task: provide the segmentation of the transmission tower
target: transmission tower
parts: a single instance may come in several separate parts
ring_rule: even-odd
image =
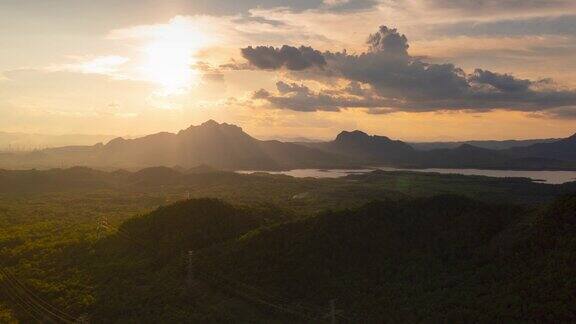
[[[106,232],[109,228],[110,226],[108,222],[106,215],[98,220],[97,231],[97,238],[100,239]]]

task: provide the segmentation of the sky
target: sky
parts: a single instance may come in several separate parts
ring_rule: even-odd
[[[51,134],[105,134],[135,136],[164,131],[174,132],[210,119],[239,125],[248,133],[261,139],[330,139],[342,130],[359,130],[409,141],[422,141],[486,139],[514,139],[567,137],[576,131],[576,0],[221,0],[121,0],[0,0],[0,131]]]

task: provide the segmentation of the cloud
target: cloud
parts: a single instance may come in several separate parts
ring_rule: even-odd
[[[419,112],[441,110],[457,110],[484,111],[499,109],[534,112],[576,105],[576,90],[561,88],[549,79],[541,80],[520,79],[512,75],[479,69],[470,74],[450,63],[438,64],[425,62],[420,58],[408,55],[408,39],[396,30],[382,25],[377,33],[370,35],[367,42],[368,48],[366,52],[359,54],[349,54],[345,51],[341,52],[322,52],[326,68],[314,72],[319,75],[328,75],[352,82],[346,89],[325,89],[315,92],[303,84],[299,85],[282,82],[277,84],[278,94],[270,94],[262,99],[279,108],[307,111],[324,110],[337,111],[343,108],[361,107],[370,109],[372,113],[390,112],[389,110]],[[249,62],[263,69],[278,69],[285,64],[281,60],[269,60],[259,65],[253,61]],[[273,53],[278,53],[277,49],[262,47]],[[314,78],[317,82],[321,78]]]
[[[454,23],[438,24],[427,27],[432,34],[446,36],[456,36],[460,35],[471,36],[514,36],[537,35],[557,35],[576,36],[576,14],[565,14],[560,16],[538,17],[531,17],[519,19],[504,19],[493,21],[467,21]]]
[[[369,52],[376,52],[394,56],[407,57],[408,53],[407,51],[409,47],[407,37],[398,33],[396,29],[391,29],[386,26],[380,26],[379,31],[375,33],[370,35],[367,42],[369,46]]]
[[[508,74],[501,74],[483,70],[481,69],[476,69],[472,75],[467,79],[473,83],[489,85],[496,89],[504,92],[508,92],[527,91],[533,82],[529,80],[525,79],[518,79]]]
[[[223,72],[218,69],[213,67],[209,64],[205,62],[200,61],[192,65],[193,69],[201,72],[201,81],[205,83],[208,82],[212,82],[221,83],[225,81]]]
[[[323,6],[319,7],[320,10],[335,12],[355,11],[366,10],[371,9],[378,5],[379,2],[375,0],[323,0]]]
[[[251,67],[267,70],[272,70],[285,69],[293,71],[299,71],[314,67],[323,68],[326,64],[325,56],[319,51],[307,46],[294,47],[289,45],[284,45],[279,48],[268,46],[258,46],[254,47],[250,46],[241,49],[242,56],[248,61],[248,65],[242,64],[231,64],[222,66],[231,69],[248,69]],[[405,35],[400,35],[396,29],[390,29],[385,26],[381,26],[378,32],[370,35],[367,42],[369,46],[369,52],[376,53],[380,53],[394,57],[404,58],[408,57],[408,41]]]
[[[273,94],[263,88],[254,93],[252,98],[266,101],[276,108],[305,112],[322,111],[339,111],[346,108],[377,108],[386,105],[391,104],[390,100],[378,96],[370,95],[368,90],[360,89],[358,83],[351,83],[343,88],[314,91],[305,85],[280,81],[276,83],[278,94]]]
[[[298,48],[291,46],[285,45],[280,48],[261,46],[254,47],[250,46],[241,50],[242,56],[252,65],[261,69],[274,70],[283,68],[296,71],[314,67],[322,68],[326,65],[326,61],[320,51],[315,50],[310,47],[301,46]]]
[[[469,12],[485,12],[500,11],[539,10],[548,8],[569,7],[573,6],[573,2],[570,0],[425,0],[423,1],[427,6],[442,9],[454,9]]]
[[[77,63],[54,65],[48,67],[47,70],[55,72],[58,71],[63,71],[76,72],[88,74],[100,74],[120,77],[117,73],[120,66],[124,65],[130,60],[125,57],[114,55],[110,55],[108,56],[104,56],[88,59],[80,58]]]
[[[568,120],[576,120],[576,106],[569,107],[564,107],[551,109],[543,112],[539,112],[531,114],[530,116],[536,118],[548,118]]]

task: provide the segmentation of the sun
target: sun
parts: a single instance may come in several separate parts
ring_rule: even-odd
[[[196,62],[195,55],[201,48],[207,45],[207,38],[200,30],[198,26],[189,21],[180,19],[175,19],[168,24],[160,26],[154,30],[152,40],[144,46],[143,51],[145,58],[141,70],[145,78],[158,86],[158,94],[164,96],[175,95],[187,92],[192,87],[199,82],[200,73],[192,67]]]

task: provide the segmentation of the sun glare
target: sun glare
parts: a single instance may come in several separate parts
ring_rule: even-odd
[[[142,71],[146,79],[147,79],[159,85],[158,94],[164,96],[180,94],[185,92],[199,82],[199,73],[191,67],[196,62],[195,55],[199,49],[207,44],[207,38],[199,30],[197,26],[188,21],[180,19],[175,19],[168,24],[160,27],[153,32],[153,40],[145,46],[143,50],[145,54],[145,61]]]

